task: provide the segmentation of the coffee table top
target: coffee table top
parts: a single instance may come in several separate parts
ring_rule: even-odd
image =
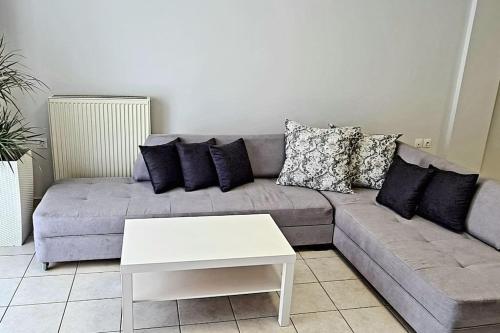
[[[253,215],[234,215],[167,218],[133,219],[125,220],[125,226],[121,262],[121,272],[141,272],[169,270],[178,270],[261,265],[276,264],[295,261],[295,253],[269,214],[255,214]]]

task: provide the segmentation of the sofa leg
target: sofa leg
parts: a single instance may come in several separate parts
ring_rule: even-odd
[[[42,266],[43,271],[47,271],[49,268],[49,264],[48,262],[44,262],[43,261]]]

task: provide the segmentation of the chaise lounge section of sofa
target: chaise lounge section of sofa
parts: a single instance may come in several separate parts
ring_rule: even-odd
[[[489,180],[481,180],[471,207],[467,223],[467,232],[460,234],[447,230],[418,216],[408,221],[375,201],[377,190],[357,189],[351,195],[276,185],[275,180],[281,169],[284,159],[284,135],[277,134],[244,136],[174,135],[153,135],[148,138],[146,145],[164,144],[179,136],[184,142],[201,142],[214,137],[220,145],[244,137],[256,181],[223,193],[217,186],[188,193],[181,187],[156,196],[149,181],[140,181],[147,171],[140,155],[134,169],[134,178],[110,178],[66,179],[58,182],[49,189],[34,213],[34,228],[36,255],[41,262],[50,262],[120,258],[124,219],[134,218],[270,213],[286,237],[292,245],[333,244],[417,332],[468,332],[481,333],[500,332],[500,183]],[[431,164],[442,169],[466,173],[465,169],[400,142],[397,153],[407,161],[425,167]]]
[[[408,221],[375,201],[377,191],[364,189],[358,191],[351,197],[329,192],[323,193],[335,207],[334,245],[417,332],[500,332],[500,253],[494,246],[500,239],[500,183],[490,180],[481,180],[467,220],[467,232],[461,234],[450,231],[418,216]],[[398,153],[406,161],[426,167],[431,164],[442,169],[466,173],[466,170],[445,160],[400,143]]]

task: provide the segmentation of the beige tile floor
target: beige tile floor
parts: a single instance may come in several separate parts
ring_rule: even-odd
[[[135,323],[135,332],[148,333],[231,333],[236,332],[247,333],[323,333],[365,333],[376,332],[395,333],[412,331],[344,259],[333,250],[298,251],[293,292],[291,326],[282,328],[277,325],[279,293],[272,293],[190,300],[143,303],[134,305]],[[22,247],[0,249],[0,333],[51,333],[55,332],[88,333],[121,332],[121,311],[119,261],[114,260],[57,264],[44,273],[34,254],[34,245],[32,240]]]

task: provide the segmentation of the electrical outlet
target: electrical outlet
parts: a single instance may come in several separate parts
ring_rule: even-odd
[[[418,148],[422,148],[423,146],[424,140],[421,138],[417,138],[416,137],[414,146]]]
[[[427,138],[423,139],[423,147],[426,148],[431,148],[432,146],[432,139],[430,138]]]

